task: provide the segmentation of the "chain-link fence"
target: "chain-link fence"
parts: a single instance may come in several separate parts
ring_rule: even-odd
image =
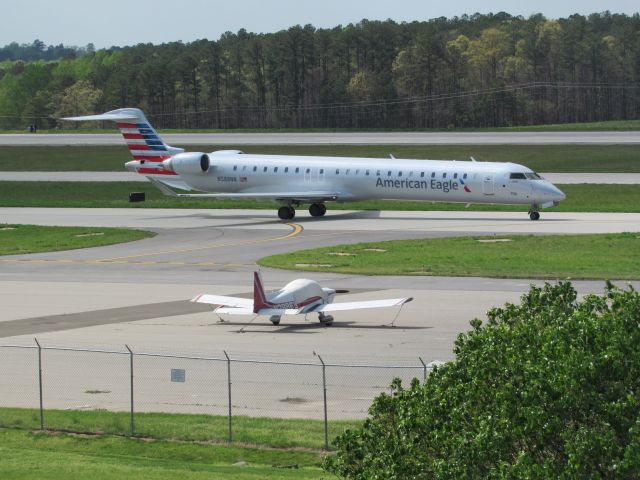
[[[267,417],[279,419],[313,419],[323,423],[324,445],[327,449],[331,423],[365,418],[373,397],[388,389],[393,379],[399,376],[406,384],[414,378],[424,379],[432,366],[418,357],[416,365],[348,365],[329,362],[317,355],[308,362],[285,362],[244,359],[227,354],[217,357],[161,354],[135,351],[127,346],[122,350],[102,350],[43,346],[37,340],[33,346],[15,345],[0,345],[0,408],[0,424],[34,428],[90,432],[109,432],[142,435],[153,432],[158,420],[151,412],[178,413],[219,417],[219,434],[231,442],[238,428],[234,428],[234,420],[241,425],[244,417]],[[82,412],[92,412],[90,423],[82,416]]]

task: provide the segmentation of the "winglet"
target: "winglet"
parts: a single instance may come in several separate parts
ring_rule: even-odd
[[[254,313],[258,313],[261,309],[270,307],[269,306],[263,286],[261,275],[259,271],[255,271],[254,274],[254,303],[253,307]]]

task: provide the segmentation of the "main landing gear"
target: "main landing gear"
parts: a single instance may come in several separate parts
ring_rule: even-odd
[[[290,220],[294,218],[295,216],[295,210],[292,206],[288,205],[287,205],[280,207],[278,210],[278,215],[280,219],[285,220]]]
[[[271,323],[275,326],[279,325],[281,318],[281,316],[277,315],[271,315],[270,318]]]
[[[333,316],[329,315],[324,315],[323,313],[319,313],[319,320],[322,325],[327,327],[332,325],[334,320]]]
[[[314,217],[320,217],[325,215],[326,211],[327,210],[325,205],[321,203],[315,203],[310,205],[309,209],[309,213]]]
[[[540,215],[539,211],[535,210],[530,210],[529,213],[530,220],[535,221],[539,220],[540,219]]]
[[[282,205],[278,210],[278,215],[280,219],[285,220],[290,220],[294,218],[296,213],[293,205]],[[310,215],[314,217],[321,217],[325,215],[327,210],[326,206],[321,203],[314,203],[310,205],[309,210]]]

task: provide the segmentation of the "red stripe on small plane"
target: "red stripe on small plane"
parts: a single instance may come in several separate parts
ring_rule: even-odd
[[[121,129],[137,129],[137,125],[134,123],[116,123],[117,127]]]
[[[167,175],[176,175],[178,174],[172,171],[164,170],[163,170],[152,168],[139,168],[138,167],[137,172],[141,174],[146,174]]]
[[[131,139],[144,140],[144,138],[142,134],[126,133],[122,133],[123,137],[126,139]]]
[[[299,308],[301,308],[314,302],[318,300],[321,300],[321,297],[317,296],[313,297],[312,297],[296,305]]]

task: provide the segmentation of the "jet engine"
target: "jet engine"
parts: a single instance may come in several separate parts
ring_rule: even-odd
[[[198,152],[191,152],[187,153],[179,153],[162,162],[164,168],[175,172],[179,174],[195,174],[208,172],[211,165],[210,159],[207,154]]]

